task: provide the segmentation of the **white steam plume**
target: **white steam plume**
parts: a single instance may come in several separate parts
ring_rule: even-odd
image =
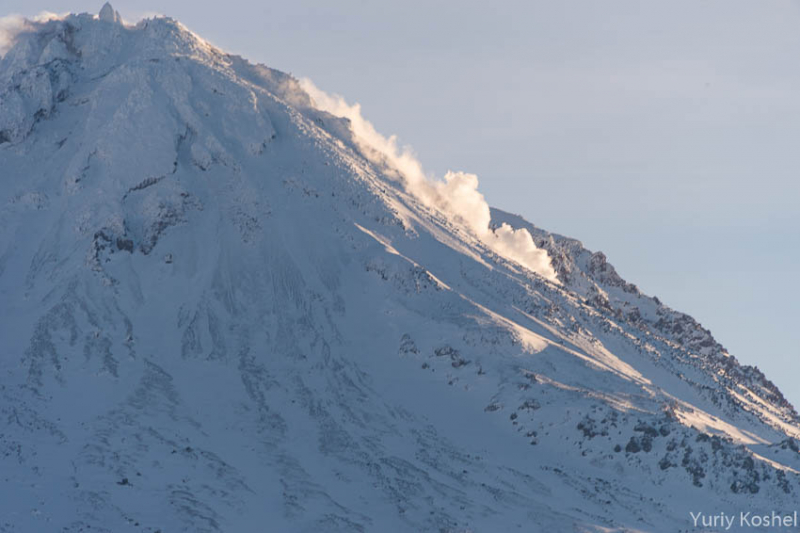
[[[8,16],[0,17],[0,58],[2,58],[13,45],[15,40],[16,36],[30,28],[30,24],[28,20],[18,15],[10,15]]]
[[[369,158],[371,149],[388,160],[393,167],[400,172],[405,179],[407,190],[428,206],[437,208],[464,223],[477,237],[498,254],[515,261],[549,280],[558,283],[550,258],[546,251],[536,247],[529,232],[523,228],[516,230],[506,223],[493,231],[490,227],[491,221],[490,208],[484,197],[478,190],[478,179],[476,175],[462,172],[447,172],[443,181],[434,179],[426,175],[422,166],[409,147],[399,147],[396,136],[385,137],[376,131],[373,125],[362,116],[360,104],[349,105],[341,96],[331,96],[319,89],[309,79],[302,79],[301,85],[314,101],[319,109],[350,120],[356,141],[367,149],[365,153]]]
[[[0,58],[4,57],[7,52],[12,48],[18,35],[27,31],[31,31],[35,29],[35,23],[45,22],[49,20],[62,18],[66,15],[60,15],[45,11],[43,11],[31,19],[26,18],[20,15],[11,15],[0,17]]]

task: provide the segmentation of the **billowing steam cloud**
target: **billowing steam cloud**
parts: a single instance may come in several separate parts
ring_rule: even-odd
[[[0,58],[2,58],[12,46],[17,35],[29,28],[29,21],[21,16],[15,15],[9,15],[11,16],[0,17]]]
[[[4,56],[13,45],[17,36],[26,31],[32,31],[36,22],[45,22],[52,19],[64,18],[60,15],[44,11],[31,19],[27,19],[19,15],[11,15],[0,17],[0,59]]]
[[[460,172],[447,172],[443,181],[430,178],[426,175],[420,163],[409,147],[399,147],[395,136],[385,137],[376,131],[372,124],[362,117],[359,104],[349,105],[340,96],[331,96],[317,88],[310,80],[304,78],[301,82],[302,87],[312,98],[319,109],[349,119],[357,142],[361,144],[367,156],[373,151],[385,158],[403,175],[408,190],[428,206],[437,208],[460,221],[496,253],[513,260],[551,281],[558,282],[547,251],[536,247],[530,234],[525,228],[515,229],[505,223],[493,231],[490,227],[491,221],[490,208],[483,195],[477,190],[478,180],[477,175]]]

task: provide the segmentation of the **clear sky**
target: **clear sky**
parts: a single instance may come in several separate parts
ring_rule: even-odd
[[[264,2],[233,0],[222,2],[117,0],[112,4],[129,22],[156,12],[172,16],[225,50],[314,81],[321,88],[362,104],[364,114],[384,134],[396,133],[402,142],[413,146],[426,169],[440,176],[448,169],[477,173],[489,204],[520,214],[541,227],[580,239],[590,249],[604,251],[623,277],[675,308],[693,315],[744,363],[757,365],[800,407],[800,4],[797,0],[672,0],[663,3],[634,0],[497,1],[406,0],[392,3],[353,0]],[[1,0],[0,14],[99,10],[102,0]]]

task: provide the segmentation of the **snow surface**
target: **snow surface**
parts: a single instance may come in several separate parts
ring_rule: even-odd
[[[492,226],[525,229],[548,256],[559,279],[555,283],[505,258],[461,218],[411,193],[390,161],[367,154],[350,121],[319,109],[295,78],[217,50],[173,20],[158,17],[127,27],[106,7],[102,16],[78,15],[30,24],[0,63],[0,532],[502,531],[689,531],[692,512],[794,511],[799,489],[798,414],[759,370],[740,365],[701,325],[621,279],[603,255],[502,211],[491,210]]]

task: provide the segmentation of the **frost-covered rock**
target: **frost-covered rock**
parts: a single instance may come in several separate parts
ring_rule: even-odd
[[[364,154],[348,120],[320,111],[291,76],[219,51],[172,19],[155,18],[127,26],[108,4],[99,16],[77,15],[30,25],[0,63],[0,531],[347,531],[674,531],[692,528],[689,511],[793,510],[799,488],[798,414],[759,370],[742,366],[701,325],[623,280],[603,255],[504,212],[492,211],[493,227],[525,228],[551,259],[560,283],[553,283],[505,258],[456,219],[409,194],[392,169]]]
[[[122,19],[118,12],[114,10],[110,3],[106,2],[101,9],[99,13],[99,20],[106,22],[115,23],[121,23]]]

